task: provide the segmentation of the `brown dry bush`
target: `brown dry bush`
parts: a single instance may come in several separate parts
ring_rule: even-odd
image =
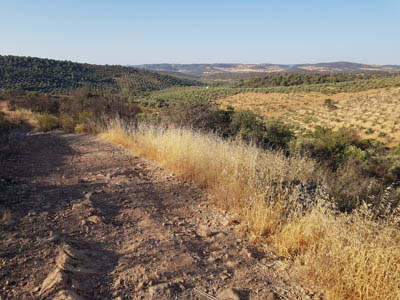
[[[17,108],[23,108],[31,111],[35,113],[45,113],[57,115],[59,111],[60,101],[58,97],[39,94],[39,93],[30,92],[25,95],[18,96],[9,101],[9,108],[14,110]]]
[[[77,97],[66,97],[61,100],[60,110],[62,123],[66,130],[71,131],[72,127],[81,133],[89,133],[95,131],[95,125],[100,126],[109,120],[117,118],[127,121],[134,120],[137,114],[141,112],[140,108],[136,104],[130,103],[123,99],[117,96],[109,96],[105,97],[88,94],[81,95],[79,93]]]

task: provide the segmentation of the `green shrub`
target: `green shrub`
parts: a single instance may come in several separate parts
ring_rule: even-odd
[[[236,135],[247,141],[250,141],[263,148],[286,149],[290,141],[294,138],[294,134],[289,126],[277,120],[271,119],[264,120],[261,117],[250,111],[238,111],[233,113],[230,126],[233,135]]]
[[[259,145],[264,143],[265,125],[262,119],[257,115],[251,111],[238,111],[233,114],[230,126],[233,134],[238,136],[247,141],[250,141]]]
[[[289,144],[292,140],[294,138],[294,134],[291,128],[287,125],[277,120],[267,120],[265,126],[265,132],[264,137],[267,143],[274,148],[287,149]]]
[[[218,109],[216,105],[207,100],[197,100],[187,101],[179,100],[172,103],[162,112],[161,117],[181,127],[191,128],[202,131],[207,132],[211,131],[220,133],[222,135],[229,135],[229,127],[231,111],[226,111]]]
[[[55,116],[48,114],[37,115],[37,119],[39,127],[39,131],[47,132],[48,131],[55,129],[59,127],[59,123],[57,118]]]
[[[363,155],[356,149],[353,147],[358,145],[358,137],[353,130],[343,128],[338,131],[335,131],[329,128],[317,126],[313,132],[304,135],[297,138],[297,140],[291,143],[290,149],[292,153],[299,153],[303,155],[307,154],[316,159],[327,164],[334,169],[345,162],[353,153],[357,156]]]
[[[317,127],[313,132],[298,136],[297,139],[290,142],[290,152],[294,154],[309,155],[334,170],[342,169],[351,162],[361,175],[372,178],[376,178],[382,181],[384,185],[389,185],[393,183],[398,184],[400,177],[400,148],[389,149],[383,144],[377,140],[369,139],[360,140],[356,134],[351,129],[343,129],[336,131],[327,128]]]
[[[365,134],[373,134],[375,132],[372,128],[368,128],[365,132]]]
[[[339,107],[336,106],[336,102],[331,99],[325,99],[324,104],[329,110],[335,110]]]

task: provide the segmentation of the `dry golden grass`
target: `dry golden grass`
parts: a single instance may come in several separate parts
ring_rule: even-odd
[[[300,92],[287,94],[281,93],[261,94],[263,93],[244,93],[217,100],[218,103],[224,106],[230,105],[239,109],[249,109],[263,116],[279,118],[283,121],[297,126],[300,129],[310,129],[318,125],[326,126],[336,129],[343,127],[351,127],[357,130],[360,136],[366,138],[374,138],[384,143],[389,146],[398,146],[400,142],[400,88],[394,88],[378,89],[352,93],[340,93],[329,95],[313,92]],[[337,109],[331,111],[324,103],[326,99],[330,99],[336,103]]]
[[[363,209],[351,215],[334,214],[318,205],[310,205],[304,210],[298,200],[298,190],[288,183],[298,180],[305,183],[320,177],[323,172],[317,168],[313,161],[303,158],[288,158],[279,153],[262,151],[236,142],[222,141],[216,137],[201,134],[188,130],[174,128],[162,129],[149,126],[141,126],[137,129],[127,128],[117,120],[100,136],[105,139],[122,145],[139,154],[159,162],[166,168],[186,179],[192,180],[207,190],[214,198],[215,203],[237,215],[255,243],[260,247],[273,247],[277,253],[293,260],[302,272],[304,278],[311,280],[325,293],[326,299],[400,299],[400,230],[388,221],[380,223],[372,220]]]
[[[341,215],[337,217],[330,214],[325,214],[320,208],[316,208],[304,217],[291,219],[277,235],[273,236],[273,243],[277,248],[279,254],[294,258],[296,263],[307,277],[325,290],[326,299],[400,299],[400,291],[399,287],[400,281],[400,234],[398,228],[388,223],[379,224],[356,212],[352,216]]]
[[[26,109],[20,109],[13,111],[5,110],[6,118],[12,123],[18,125],[26,124],[33,127],[37,127],[38,123],[37,118],[38,114]]]

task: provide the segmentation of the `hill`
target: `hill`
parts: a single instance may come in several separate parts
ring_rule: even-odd
[[[119,92],[136,93],[145,91],[158,90],[174,86],[188,86],[199,85],[200,83],[194,80],[176,77],[164,74],[159,74],[155,72],[128,67],[113,65],[97,65],[78,63],[73,62],[29,57],[7,56],[0,56],[0,89],[9,90],[35,91],[49,93],[66,94],[79,88],[86,88],[100,92],[121,93]]]
[[[329,63],[305,64],[284,65],[286,64],[197,64],[150,64],[138,65],[134,67],[142,69],[157,71],[179,72],[186,75],[200,77],[211,80],[224,80],[229,81],[243,79],[247,79],[266,75],[272,73],[378,73],[396,73],[400,72],[400,66],[394,65],[374,65],[346,62],[331,62]]]

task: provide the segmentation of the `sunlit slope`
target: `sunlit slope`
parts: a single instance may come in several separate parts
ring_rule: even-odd
[[[400,88],[396,87],[379,89],[356,92],[329,94],[329,95],[317,92],[274,93],[242,93],[216,100],[216,102],[225,106],[229,105],[239,109],[247,109],[258,113],[263,116],[279,118],[285,122],[292,124],[299,130],[311,129],[318,125],[330,127],[337,129],[343,127],[347,127],[354,128],[361,137],[377,139],[390,146],[397,146],[400,142]]]

